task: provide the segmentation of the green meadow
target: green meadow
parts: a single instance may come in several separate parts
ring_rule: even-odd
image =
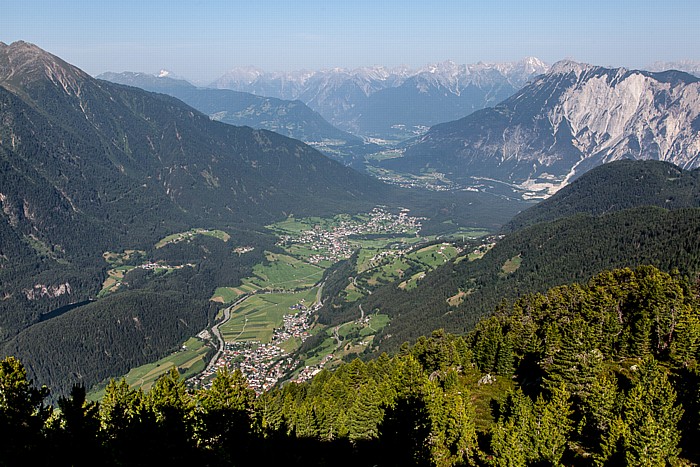
[[[264,343],[270,342],[274,328],[282,326],[283,320],[283,315],[296,312],[289,307],[302,302],[308,307],[312,306],[316,300],[317,288],[312,288],[304,291],[293,293],[270,293],[258,294],[250,297],[232,310],[230,319],[219,328],[223,338],[226,342],[257,341]]]
[[[230,235],[224,231],[203,229],[199,228],[200,229],[193,229],[189,231],[172,234],[165,237],[155,244],[155,248],[159,249],[168,244],[175,243],[193,238],[194,236],[201,235],[214,237],[226,242],[230,239]]]
[[[211,348],[198,338],[192,337],[185,342],[181,349],[155,362],[140,366],[129,371],[124,377],[128,385],[133,388],[142,388],[145,392],[149,390],[158,378],[173,368],[177,368],[185,379],[202,372],[206,367],[207,361],[207,353]],[[98,401],[104,397],[104,384],[100,388],[88,394],[89,400]]]

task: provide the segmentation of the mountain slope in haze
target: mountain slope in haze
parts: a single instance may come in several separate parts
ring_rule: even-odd
[[[428,169],[446,173],[447,178],[474,185],[474,179],[491,179],[545,194],[550,194],[591,168],[606,162],[625,158],[664,160],[685,168],[700,166],[700,79],[681,72],[671,71],[659,73],[621,69],[608,69],[564,60],[556,64],[546,73],[494,108],[482,110],[459,120],[435,126],[406,149],[405,157],[385,161],[385,166],[399,171],[420,172]]]
[[[362,139],[336,128],[299,100],[292,101],[254,95],[249,93],[223,89],[198,88],[185,81],[171,78],[167,76],[156,76],[143,73],[108,73],[101,74],[97,78],[112,82],[141,88],[148,91],[164,93],[179,99],[215,120],[234,125],[269,130],[311,144],[328,155],[348,165],[355,159],[368,153],[377,151],[379,147],[372,144],[365,144]]]
[[[651,160],[642,161],[622,160],[604,164],[591,170],[560,190],[551,197],[524,211],[516,216],[504,226],[503,231],[514,231],[526,226],[571,216],[580,213],[598,215],[640,206],[656,206],[672,210],[690,207],[700,207],[700,169],[690,170],[683,170],[671,163]]]
[[[682,71],[693,75],[700,78],[700,61],[688,60],[680,60],[682,61],[662,62],[654,62],[646,68],[650,71],[661,72],[663,71],[674,70]]]
[[[336,69],[308,72],[267,73],[251,68],[233,70],[213,83],[212,87],[238,90],[266,96],[301,100],[338,127],[356,134],[382,138],[403,139],[422,133],[429,126],[464,116],[476,110],[498,103],[518,90],[530,79],[546,71],[548,66],[536,58],[531,57],[522,61],[511,63],[458,65],[450,61],[412,70],[403,67],[392,69],[381,67],[358,68],[354,70]]]

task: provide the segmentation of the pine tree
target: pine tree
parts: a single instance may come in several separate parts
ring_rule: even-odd
[[[664,373],[653,358],[647,358],[639,366],[639,381],[627,396],[624,406],[623,414],[628,430],[628,435],[625,441],[625,451],[628,464],[652,466],[669,463],[676,459],[680,451],[678,447],[681,435],[677,425],[682,415],[682,408],[675,406],[676,394]]]
[[[591,385],[587,396],[583,399],[582,410],[588,425],[589,436],[594,440],[594,444],[601,439],[602,436],[608,432],[617,412],[619,395],[617,380],[613,375],[609,375],[605,373],[600,373],[596,378]]]
[[[192,455],[195,446],[194,437],[195,428],[194,417],[195,402],[192,396],[188,393],[182,380],[177,370],[173,368],[157,380],[145,398],[145,407],[155,422],[152,439],[154,445],[165,453],[165,457],[180,461],[187,459]]]
[[[60,411],[60,416],[56,417],[55,422],[52,428],[54,450],[58,464],[73,465],[93,465],[95,460],[103,457],[101,440],[102,434],[100,428],[99,403],[87,401],[85,388],[81,385],[74,385],[71,391],[70,397],[60,397],[58,404]]]
[[[229,453],[236,452],[236,458],[243,461],[249,447],[253,428],[253,410],[255,399],[255,393],[248,386],[247,381],[239,370],[232,372],[225,368],[218,371],[213,381],[210,389],[198,392],[198,397],[200,409],[198,428],[198,437],[201,443],[208,449],[212,449],[225,456],[230,457]]]
[[[532,443],[539,459],[544,461],[551,465],[558,465],[564,453],[573,424],[570,418],[572,412],[566,385],[562,384],[559,388],[555,389],[550,400],[546,402],[541,395],[534,406],[534,430]]]
[[[43,462],[42,457],[47,451],[42,448],[46,445],[44,426],[51,412],[51,408],[43,403],[49,393],[47,388],[43,387],[39,389],[35,388],[27,378],[26,368],[15,357],[8,357],[0,361],[0,438],[2,442],[2,448],[0,452],[0,465],[37,465]]]
[[[368,383],[361,387],[353,403],[348,411],[347,418],[348,436],[352,441],[372,439],[378,437],[378,426],[381,421],[383,416],[383,412],[380,407],[381,403],[381,399],[378,391],[376,385],[372,383]]]
[[[608,433],[604,436],[600,454],[596,456],[596,465],[612,465],[624,458],[628,466],[654,466],[671,464],[675,462],[679,453],[680,432],[678,426],[683,410],[675,405],[676,395],[664,372],[652,357],[646,357],[638,367],[638,380],[625,399],[621,416],[613,421]]]
[[[531,437],[535,424],[533,402],[518,388],[516,391],[509,393],[501,408],[501,413],[497,422],[492,428],[491,448],[494,465],[501,467],[519,467],[528,465],[528,463],[537,458],[537,453]]]
[[[102,428],[106,438],[106,445],[111,457],[127,464],[134,462],[139,458],[139,452],[147,448],[148,437],[152,434],[153,425],[149,424],[150,418],[144,403],[143,391],[131,389],[124,379],[118,381],[111,379],[106,388],[99,410]]]
[[[580,318],[576,318],[561,328],[562,335],[560,349],[552,355],[551,364],[546,367],[546,375],[544,379],[544,386],[552,392],[564,384],[567,392],[578,398],[585,398],[593,381],[602,368],[603,355],[596,347],[598,342],[593,328]]]

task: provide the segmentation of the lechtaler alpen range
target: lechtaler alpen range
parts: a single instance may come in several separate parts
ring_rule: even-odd
[[[428,133],[412,142],[405,151],[404,157],[385,161],[382,165],[393,170],[421,173],[427,171],[443,172],[447,178],[465,185],[501,182],[534,195],[549,195],[589,169],[606,162],[622,159],[650,159],[671,162],[683,168],[696,168],[700,163],[700,78],[678,71],[650,72],[617,68],[611,69],[570,61],[561,61],[509,98],[492,108],[483,109],[461,119],[432,127]]]
[[[448,61],[414,69],[405,67],[389,68],[380,66],[351,69],[337,68],[317,71],[267,72],[251,67],[234,69],[212,83],[211,87],[237,90],[264,96],[303,101],[339,128],[361,135],[389,139],[395,139],[422,133],[430,126],[459,118],[479,109],[494,105],[513,94],[532,78],[546,71],[549,66],[533,56],[517,62],[462,64]]]

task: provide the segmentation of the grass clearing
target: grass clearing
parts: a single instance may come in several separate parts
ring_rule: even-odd
[[[210,300],[222,303],[232,303],[242,295],[254,293],[263,290],[293,290],[307,289],[315,285],[322,279],[324,268],[307,263],[297,258],[288,255],[265,252],[267,263],[255,265],[253,269],[254,276],[243,279],[241,285],[234,287],[217,287]]]
[[[501,274],[504,275],[510,274],[516,271],[520,266],[522,262],[521,254],[513,257],[506,261],[501,268]]]
[[[155,244],[155,248],[159,249],[169,244],[176,243],[181,241],[188,240],[198,235],[210,236],[221,240],[227,243],[230,239],[230,235],[224,231],[218,230],[212,230],[199,228],[190,230],[191,231],[177,233],[166,236]]]
[[[448,298],[447,301],[448,305],[452,307],[455,307],[461,304],[464,300],[464,299],[468,294],[467,292],[460,290],[458,293]]]
[[[178,368],[184,378],[188,378],[200,372],[205,369],[207,361],[207,353],[210,348],[201,340],[193,337],[187,340],[181,349],[155,362],[140,366],[129,371],[124,377],[128,385],[135,389],[140,388],[148,392],[158,378],[167,372],[172,368]],[[92,391],[88,395],[89,400],[98,401],[104,397],[105,389],[102,387]]]
[[[408,258],[418,261],[426,265],[431,269],[440,266],[458,255],[458,250],[453,246],[449,244],[435,244],[422,248],[407,255]]]
[[[120,266],[113,269],[108,270],[107,277],[103,283],[102,288],[97,295],[98,298],[102,297],[117,290],[121,285],[125,275],[127,272],[136,268],[133,266]]]
[[[259,264],[254,267],[253,271],[256,276],[242,280],[244,284],[261,289],[269,289],[267,290],[280,289],[293,290],[311,287],[320,281],[323,276],[323,268],[305,262],[291,256],[266,252],[267,264]]]
[[[245,294],[245,292],[238,288],[226,287],[217,287],[213,295],[209,300],[214,301],[221,303],[230,303],[234,301],[240,297],[240,296]]]

